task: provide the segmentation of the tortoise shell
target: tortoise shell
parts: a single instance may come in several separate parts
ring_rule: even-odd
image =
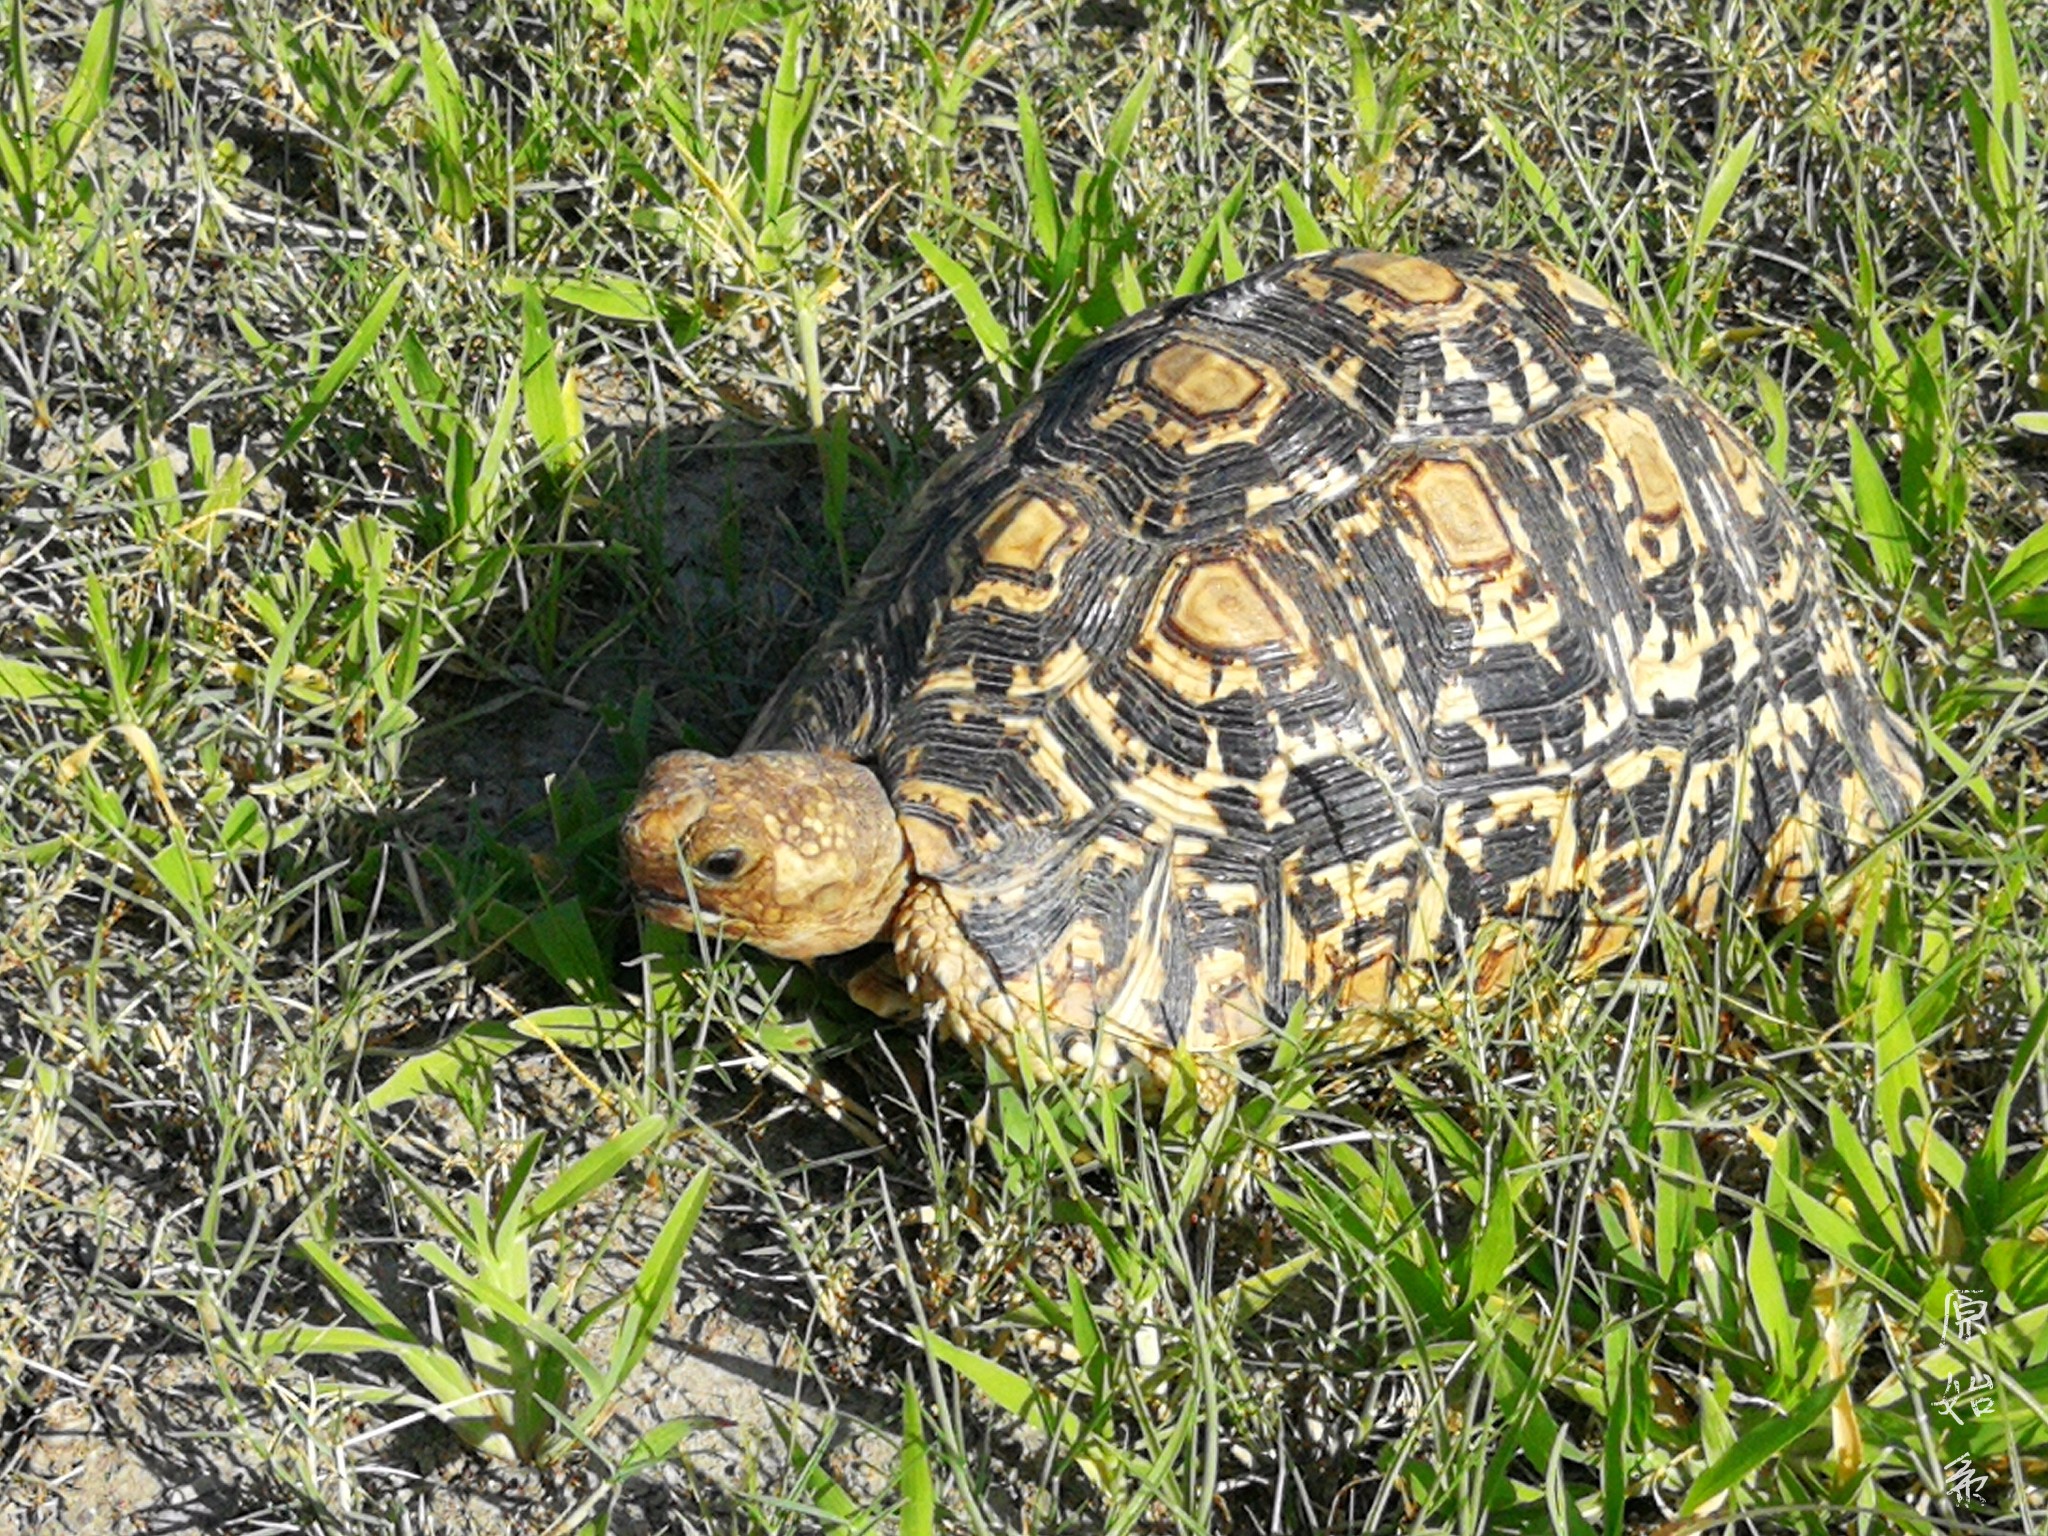
[[[836,753],[871,766],[893,802],[916,874],[892,927],[902,977],[961,1036],[1096,1071],[1232,1049],[1262,1035],[1305,999],[1364,1038],[1393,1037],[1419,988],[1496,992],[1534,952],[1579,975],[1632,948],[1655,912],[1710,933],[1734,906],[1778,920],[1847,910],[1855,881],[1834,881],[1917,802],[1923,783],[1905,730],[1878,695],[1838,604],[1825,552],[1741,434],[1675,378],[1588,283],[1526,254],[1318,253],[1144,314],[1100,337],[1001,427],[944,466],[866,567],[849,604],[751,729],[745,748]]]

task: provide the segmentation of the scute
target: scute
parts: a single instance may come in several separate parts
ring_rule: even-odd
[[[1310,643],[1297,614],[1292,614],[1247,553],[1235,552],[1191,562],[1173,578],[1164,607],[1164,628],[1192,653],[1211,659],[1300,654]]]
[[[1539,953],[1582,973],[1632,949],[1655,910],[1709,931],[1740,906],[1786,921],[1823,895],[1839,912],[1853,887],[1837,879],[1909,812],[1922,790],[1909,739],[1864,670],[1830,585],[1826,555],[1740,434],[1682,387],[1585,281],[1526,255],[1332,252],[1143,315],[1098,339],[1006,426],[942,471],[870,565],[850,605],[758,723],[747,744],[841,751],[874,763],[900,809],[920,876],[896,934],[904,971],[957,1034],[1078,1068],[1227,1050],[1264,1034],[1303,998],[1361,1039],[1400,1035],[1407,1010],[1433,988],[1497,990]]]
[[[1397,494],[1417,518],[1441,561],[1457,573],[1494,571],[1512,560],[1514,546],[1486,484],[1470,465],[1458,460],[1423,459],[1400,479]]]
[[[1455,273],[1440,265],[1424,258],[1369,251],[1352,251],[1337,256],[1332,263],[1337,270],[1365,279],[1368,284],[1383,291],[1397,302],[1415,305],[1433,305],[1451,303],[1464,295],[1465,286]]]
[[[1192,418],[1206,418],[1240,411],[1268,387],[1260,374],[1216,347],[1188,342],[1174,342],[1152,355],[1144,365],[1145,382],[1171,405]]]
[[[1026,493],[1000,505],[977,531],[977,546],[986,564],[1033,578],[1044,570],[1049,555],[1066,538],[1073,537],[1078,531],[1074,520],[1037,494]]]

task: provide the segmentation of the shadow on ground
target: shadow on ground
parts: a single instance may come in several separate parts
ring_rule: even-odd
[[[364,1090],[462,1025],[571,1002],[572,994],[472,909],[480,902],[514,909],[598,883],[587,918],[607,960],[632,956],[637,930],[609,868],[611,833],[646,756],[683,744],[727,749],[839,602],[854,563],[893,507],[855,499],[843,545],[823,531],[817,450],[807,436],[717,424],[645,433],[618,428],[600,442],[588,491],[569,524],[589,531],[531,556],[489,639],[449,663],[420,696],[395,805],[359,827],[362,866],[391,872],[375,944],[390,1002],[365,1030],[355,1081]],[[121,1363],[99,1374],[54,1376],[0,1429],[0,1536],[44,1530],[169,1533],[271,1519],[290,1529],[327,1490],[354,1507],[324,1506],[322,1517],[435,1532],[498,1531],[564,1516],[601,1492],[590,1463],[539,1473],[487,1464],[432,1421],[392,1427],[393,1409],[304,1409],[304,1450],[271,1444],[266,1468],[235,1424],[272,1435],[281,1385],[224,1380],[194,1324],[160,1329],[166,1301],[118,1302]],[[705,1418],[670,1466],[629,1488],[614,1516],[615,1531],[672,1529],[675,1513],[717,1509],[723,1488],[773,1486],[795,1459],[828,1448],[843,1485],[860,1489],[872,1444],[857,1428],[899,1412],[819,1331],[813,1277],[795,1253],[771,1182],[800,1181],[828,1202],[875,1173],[869,1152],[785,1088],[729,1071],[689,1079],[676,1115],[743,1149],[746,1163],[721,1180],[692,1250],[674,1317],[629,1385],[601,1442],[613,1455],[666,1418]],[[370,1120],[382,1144],[420,1180],[455,1201],[477,1188],[479,1168],[503,1169],[529,1133],[548,1134],[547,1166],[559,1166],[617,1128],[617,1094],[645,1063],[622,1053],[552,1052],[537,1045],[497,1063],[481,1108],[431,1094]],[[360,1156],[354,1188],[335,1192],[335,1237],[379,1296],[423,1335],[436,1327],[427,1272],[408,1253],[431,1219],[399,1186],[363,1177]],[[347,1319],[301,1261],[245,1278],[246,1327]],[[627,1284],[662,1214],[604,1233],[625,1191],[606,1191],[580,1207],[564,1247],[588,1240],[610,1284]],[[124,1220],[145,1228],[195,1193],[119,1175]],[[326,1382],[412,1386],[392,1359],[307,1362]],[[339,1431],[349,1442],[350,1475],[287,1465]],[[73,1122],[61,1151],[83,1174],[103,1138]],[[294,1213],[271,1209],[260,1241],[281,1246]],[[681,1164],[702,1153],[687,1135],[669,1155]]]

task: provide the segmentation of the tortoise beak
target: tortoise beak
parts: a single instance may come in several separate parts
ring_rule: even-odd
[[[632,892],[636,908],[656,921],[668,926],[688,928],[697,920],[688,903],[666,892],[644,887],[638,887]],[[713,914],[703,913],[703,918],[710,919]]]
[[[727,931],[731,926],[724,914],[692,902],[688,898],[666,890],[638,885],[633,891],[634,902],[639,911],[660,924],[687,932],[697,932],[707,936]]]

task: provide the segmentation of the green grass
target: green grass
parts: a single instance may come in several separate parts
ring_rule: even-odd
[[[337,1531],[453,1531],[504,1499],[546,1528],[753,1532],[2025,1530],[2048,1521],[2048,792],[2048,24],[2033,4],[1411,5],[1377,18],[1277,4],[1136,7],[592,0],[440,7],[15,5],[0,78],[0,1469],[0,1510],[85,1519],[51,1437],[83,1410],[110,1446],[167,1438],[226,1469],[208,1518]],[[1334,1063],[1290,1039],[1222,1117],[986,1087],[980,1063],[864,1022],[819,978],[638,931],[611,864],[615,820],[652,751],[732,744],[917,482],[1100,329],[1141,307],[1320,245],[1529,244],[1605,285],[1679,372],[1749,428],[1822,529],[1886,691],[1920,732],[1932,790],[1853,943],[1736,930],[1711,946],[1672,934],[1657,965],[1573,990],[1544,978],[1392,1059]],[[731,1314],[775,1341],[758,1392],[771,1405],[736,1465],[707,1449],[719,1408],[636,1395],[678,1338]],[[1974,1338],[1943,1332],[1955,1297],[1985,1304]]]

